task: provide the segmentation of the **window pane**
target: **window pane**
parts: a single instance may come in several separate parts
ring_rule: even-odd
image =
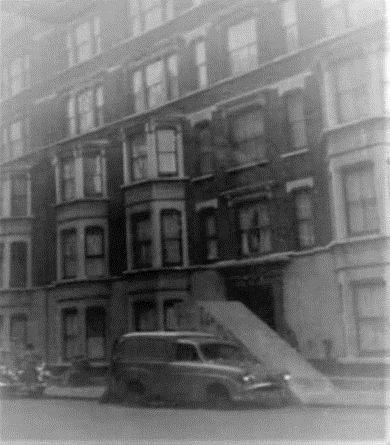
[[[86,256],[104,256],[104,233],[103,229],[99,228],[88,228],[86,234]]]
[[[140,134],[133,137],[131,143],[131,162],[132,180],[139,180],[144,179],[148,177],[147,152],[147,141],[146,134]]]
[[[372,353],[384,351],[389,349],[389,323],[385,320],[378,319],[376,320],[359,321],[360,348],[364,352],[370,352]]]
[[[62,247],[63,269],[63,278],[72,278],[77,276],[77,235],[75,230],[70,230],[62,232]]]
[[[14,288],[25,287],[27,286],[27,244],[24,242],[11,242],[11,248],[10,287]]]
[[[204,41],[200,41],[199,43],[198,41],[195,47],[196,61],[196,63],[197,65],[204,64],[206,61],[205,47],[205,43]]]
[[[164,67],[163,62],[164,61],[160,60],[146,67],[146,80],[147,86],[150,86],[163,81],[164,77],[164,70],[163,72]]]
[[[256,41],[257,40],[256,25],[256,19],[251,19],[230,28],[228,32],[228,40],[229,50],[232,50],[246,46]]]
[[[142,71],[138,71],[134,73],[133,78],[133,88],[135,104],[135,112],[141,112],[143,111],[145,107],[144,100],[143,83],[142,78]]]
[[[288,0],[283,3],[282,7],[283,19],[284,26],[293,24],[297,21],[296,10],[296,5],[295,0]]]
[[[27,316],[23,314],[17,314],[11,316],[10,323],[10,338],[12,342],[20,342],[22,346],[27,344]]]
[[[162,9],[163,8],[159,7],[150,10],[145,13],[144,18],[144,25],[145,31],[152,29],[162,24]]]
[[[177,171],[176,136],[174,130],[166,130],[157,130],[157,137],[159,169],[159,173],[166,174],[175,174]]]
[[[84,158],[84,172],[85,196],[93,196],[102,194],[102,183],[103,179],[102,174],[102,160],[100,155],[93,156],[88,156]]]

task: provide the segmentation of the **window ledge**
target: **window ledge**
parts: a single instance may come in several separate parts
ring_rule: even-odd
[[[2,288],[0,289],[0,293],[3,292],[16,292],[14,293],[30,291],[36,289],[30,286],[26,286],[28,287],[14,287]]]
[[[64,201],[59,203],[55,203],[51,205],[56,208],[63,207],[68,205],[72,205],[80,203],[89,202],[108,202],[110,198],[104,197],[87,197],[83,198],[80,198],[68,201]]]
[[[247,163],[242,165],[233,167],[226,169],[227,174],[228,173],[232,173],[234,172],[252,168],[257,166],[269,164],[269,160],[267,159],[262,159],[264,160],[260,160],[253,162]]]
[[[55,286],[59,286],[69,284],[75,284],[88,283],[93,282],[106,281],[111,278],[113,278],[108,276],[96,277],[88,277],[84,276],[79,278],[68,278],[70,279],[62,278],[58,280],[57,280],[53,283]]]
[[[27,216],[4,216],[0,217],[0,222],[3,221],[21,220],[31,220],[35,218],[35,216],[34,215],[31,215]]]
[[[337,124],[330,127],[325,128],[321,133],[320,138],[321,139],[329,134],[331,134],[334,132],[347,128],[354,126],[357,126],[370,121],[380,119],[387,118],[390,116],[384,115],[380,115],[374,114],[376,115],[370,115],[354,120]]]
[[[185,181],[189,179],[189,177],[185,176],[177,176],[173,177],[157,177],[144,179],[139,181],[131,182],[127,184],[123,184],[119,187],[122,189],[125,189],[155,182],[176,182]]]
[[[359,242],[362,242],[376,240],[384,239],[388,238],[384,234],[380,233],[373,233],[375,234],[370,234],[358,236],[350,237],[345,239],[333,241],[332,245],[334,246],[351,244]]]
[[[214,174],[205,174],[207,175],[198,176],[191,178],[191,182],[199,182],[204,180],[211,179],[214,177]]]
[[[387,357],[381,356],[373,356],[369,357],[341,357],[337,358],[338,363],[349,364],[383,364],[390,364],[390,358],[388,355]]]
[[[189,267],[185,265],[181,265],[183,266],[165,266],[153,267],[141,269],[134,269],[126,270],[122,273],[126,274],[137,275],[137,274],[154,272],[154,273],[158,272],[179,271],[187,270]]]
[[[309,150],[308,148],[305,148],[301,149],[294,151],[282,154],[280,156],[282,159],[287,158],[288,158],[304,154],[309,152]]]

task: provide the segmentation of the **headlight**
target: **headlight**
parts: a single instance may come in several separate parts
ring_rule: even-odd
[[[243,382],[246,383],[253,382],[255,380],[255,376],[254,376],[250,374],[247,374],[242,377]]]
[[[289,373],[285,373],[284,375],[283,373],[283,378],[285,381],[289,381],[291,379],[291,375]]]

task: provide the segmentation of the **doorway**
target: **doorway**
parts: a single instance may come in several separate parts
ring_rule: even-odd
[[[238,301],[242,303],[259,318],[263,321],[270,327],[275,330],[276,330],[274,295],[272,284],[259,284],[247,282],[239,280],[231,281],[229,280],[227,287],[227,299],[231,301]]]

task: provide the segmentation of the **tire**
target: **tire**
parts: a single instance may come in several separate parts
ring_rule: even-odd
[[[228,390],[224,386],[220,385],[215,385],[217,386],[212,386],[207,389],[207,394],[206,401],[207,407],[214,409],[228,409],[232,408],[234,404],[230,396]]]
[[[145,406],[148,404],[148,400],[145,388],[143,384],[137,381],[126,382],[126,390],[125,395],[123,401],[126,405],[131,406]]]

